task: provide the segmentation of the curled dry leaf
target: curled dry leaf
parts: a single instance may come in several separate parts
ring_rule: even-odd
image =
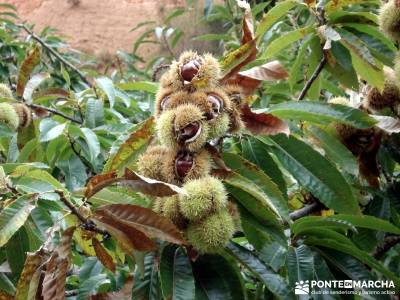
[[[374,119],[378,121],[378,122],[375,126],[390,134],[395,133],[399,133],[400,131],[400,121],[399,119],[387,116],[370,115],[374,118]]]
[[[150,251],[154,250],[156,246],[154,241],[149,238],[143,233],[133,227],[125,226],[119,222],[117,220],[102,216],[95,218],[95,222],[98,226],[102,227],[108,231],[114,239],[118,242],[121,247],[128,255],[133,256],[134,250],[143,251]]]
[[[240,69],[252,61],[256,59],[257,53],[258,52],[257,47],[256,40],[254,36],[254,27],[252,15],[250,5],[245,1],[238,0],[237,2],[238,6],[245,10],[244,14],[242,31],[243,33],[241,47],[228,53],[228,54],[224,56],[220,63],[223,71],[223,75],[220,82],[228,82],[230,79],[235,78]]]
[[[281,133],[288,135],[291,134],[287,123],[271,114],[265,113],[258,113],[252,112],[248,105],[244,105],[242,108],[242,119],[246,127],[252,134],[257,135],[275,135]]]
[[[22,97],[25,89],[26,84],[28,81],[32,72],[36,66],[40,63],[40,49],[37,45],[26,57],[24,61],[23,61],[19,71],[17,83],[16,94],[18,97]]]
[[[118,225],[118,229],[122,231],[129,228],[133,228],[143,233],[150,238],[156,238],[177,244],[186,244],[181,232],[176,227],[169,219],[156,213],[150,209],[134,205],[126,204],[113,204],[99,207],[95,212],[94,218],[102,222],[106,221],[107,224],[114,226],[114,223]]]
[[[114,171],[109,173],[96,175],[90,179],[86,187],[85,194],[84,193],[85,198],[89,198],[105,187],[106,187],[114,183],[118,180],[117,175],[118,174]]]
[[[38,288],[42,267],[43,261],[45,260],[45,256],[42,250],[38,250],[37,252],[33,253],[27,253],[26,261],[25,261],[23,269],[17,285],[15,298],[16,300],[29,299],[34,299]]]
[[[254,67],[248,70],[240,72],[234,77],[228,80],[228,84],[235,84],[241,86],[243,91],[244,95],[250,95],[258,88],[262,81],[275,81],[287,78],[289,75],[283,66],[279,61],[272,61],[263,65]]]
[[[46,271],[44,277],[42,288],[42,295],[44,300],[61,300],[65,299],[65,285],[67,273],[70,265],[71,259],[71,249],[72,237],[76,227],[70,227],[64,231],[61,237],[59,244],[53,252],[49,260],[46,264]]]
[[[31,108],[35,114],[38,118],[44,118],[50,115],[50,112],[40,107],[33,107]]]
[[[149,178],[140,175],[126,168],[124,176],[120,177],[117,177],[117,173],[115,172],[97,175],[91,178],[88,183],[85,192],[85,198],[90,198],[91,197],[102,189],[115,183],[118,182],[122,185],[127,186],[133,189],[138,192],[148,195],[161,197],[170,196],[177,194],[186,194],[185,190],[175,185],[159,181]]]
[[[34,100],[39,98],[46,97],[69,98],[68,97],[70,96],[70,92],[66,90],[59,88],[49,88],[44,90],[38,91],[33,94],[33,98]]]
[[[252,15],[250,5],[247,1],[237,0],[237,3],[240,8],[244,9],[244,14],[242,31],[243,31],[242,41],[242,45],[243,45],[250,41],[254,39],[254,27]]]
[[[260,66],[257,66],[245,71],[239,72],[240,75],[261,81],[274,81],[284,79],[288,77],[289,75],[282,64],[279,61],[275,60],[276,61],[272,61]]]
[[[167,183],[153,179],[145,177],[134,172],[128,169],[125,169],[125,176],[120,182],[124,185],[131,187],[141,193],[148,195],[160,197],[171,196],[177,194],[186,194],[185,190],[175,185]]]
[[[95,251],[97,257],[102,264],[108,269],[114,273],[115,273],[116,269],[116,267],[113,260],[111,256],[102,245],[97,238],[93,238],[92,240],[92,244]]]

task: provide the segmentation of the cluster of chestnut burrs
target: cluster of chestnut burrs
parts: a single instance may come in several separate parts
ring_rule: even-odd
[[[242,123],[240,118],[241,92],[239,86],[225,85],[220,82],[221,75],[220,66],[217,60],[209,54],[201,55],[190,51],[182,54],[178,61],[174,61],[160,79],[160,87],[156,97],[155,112],[157,135],[157,142],[151,146],[147,150],[139,159],[137,163],[139,173],[145,176],[176,185],[182,186],[186,193],[167,197],[155,198],[153,209],[171,220],[177,227],[183,231],[188,242],[200,253],[212,253],[217,252],[225,246],[235,230],[235,219],[236,211],[233,204],[229,202],[225,188],[221,181],[211,175],[212,165],[212,158],[209,152],[208,144],[219,139],[228,133],[234,133],[240,130]]]

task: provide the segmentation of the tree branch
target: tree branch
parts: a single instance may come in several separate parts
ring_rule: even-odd
[[[314,203],[304,206],[304,207],[289,214],[290,219],[294,221],[298,219],[308,215],[319,210],[323,208],[323,206],[321,203],[317,202],[312,202]]]
[[[327,62],[327,60],[325,54],[323,54],[323,58],[322,58],[314,72],[310,78],[307,82],[300,94],[297,100],[299,101],[304,99],[307,93],[311,87],[314,82],[318,77],[322,71]]]
[[[66,60],[57,52],[52,48],[44,41],[37,35],[24,24],[20,24],[19,26],[23,29],[35,40],[44,48],[50,53],[54,56],[63,64],[70,69],[77,73],[80,78],[90,87],[94,90],[95,94],[96,92],[95,88],[94,86],[82,72],[69,62]]]
[[[85,218],[78,210],[65,196],[64,192],[61,190],[56,190],[55,192],[60,196],[60,200],[66,205],[71,212],[73,214],[78,218],[81,223],[81,227],[85,229],[86,230],[96,232],[108,237],[109,233],[108,232],[102,229],[97,227],[95,223],[89,219]]]
[[[176,57],[168,41],[167,37],[163,34],[163,39],[167,49],[171,56],[176,59]]]
[[[377,247],[373,254],[373,257],[377,259],[381,258],[384,254],[390,250],[391,248],[400,243],[400,236],[387,236],[384,240],[383,244],[382,245]]]
[[[80,125],[81,125],[84,123],[80,121],[62,113],[54,109],[39,105],[35,104],[27,104],[28,107],[35,109],[35,108],[45,110],[53,114],[60,116],[65,119],[69,120]]]

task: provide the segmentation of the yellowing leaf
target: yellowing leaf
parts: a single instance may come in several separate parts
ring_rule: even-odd
[[[150,209],[134,205],[126,204],[111,204],[113,205],[100,206],[95,212],[94,218],[102,222],[106,220],[108,224],[113,226],[118,223],[118,229],[123,231],[129,228],[133,228],[143,233],[150,238],[156,238],[177,244],[186,244],[181,233],[169,219],[156,213]]]
[[[104,174],[97,175],[92,178],[87,185],[85,193],[85,197],[89,198],[102,189],[114,183],[118,182],[122,185],[128,186],[138,192],[148,195],[161,197],[166,196],[171,196],[177,194],[185,194],[186,192],[181,188],[175,185],[159,181],[149,178],[140,175],[126,168],[124,176],[118,178],[115,172]]]
[[[135,162],[140,154],[144,151],[149,144],[152,138],[155,128],[154,116],[149,118],[137,126],[137,128],[129,137],[119,148],[108,160],[104,168],[104,172],[109,172],[114,170],[119,171],[123,170],[127,166]]]
[[[115,273],[116,269],[116,267],[111,256],[102,245],[97,238],[93,238],[92,241],[93,246],[97,257],[104,266],[111,271]]]
[[[16,93],[18,97],[22,97],[25,89],[26,84],[28,81],[34,68],[40,63],[40,49],[37,45],[27,56],[24,61],[23,61],[19,71],[17,85]]]
[[[30,213],[35,207],[31,202],[38,195],[34,194],[35,195],[24,195],[20,197],[12,202],[1,211],[0,216],[0,247],[4,246],[17,230],[22,226],[23,226],[28,217],[29,217]]]
[[[27,253],[27,257],[25,262],[24,267],[18,282],[16,291],[15,300],[22,300],[35,299],[36,292],[38,288],[41,273],[41,269],[42,263],[44,259],[44,255],[41,250],[40,250],[35,253]]]
[[[70,227],[64,231],[61,237],[60,242],[56,249],[53,252],[49,260],[46,265],[46,270],[45,275],[43,280],[42,291],[42,295],[44,300],[65,300],[65,284],[68,270],[70,265],[71,259],[71,249],[72,237],[76,227]]]

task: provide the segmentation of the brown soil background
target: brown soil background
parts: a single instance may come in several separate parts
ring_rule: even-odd
[[[16,6],[21,19],[35,25],[35,31],[38,32],[47,26],[58,29],[73,48],[98,56],[113,54],[118,50],[131,51],[134,42],[145,28],[134,32],[128,32],[139,23],[145,21],[154,21],[161,22],[173,8],[185,7],[187,1],[183,0],[103,0],[4,0],[2,1]],[[194,48],[200,51],[209,50],[213,52],[209,44],[193,42],[192,37],[210,31],[209,27],[197,23],[202,15],[204,1],[197,1],[193,10],[176,21],[185,34],[177,52],[190,48]],[[163,47],[151,45],[142,45],[138,53],[148,57],[163,50]]]

